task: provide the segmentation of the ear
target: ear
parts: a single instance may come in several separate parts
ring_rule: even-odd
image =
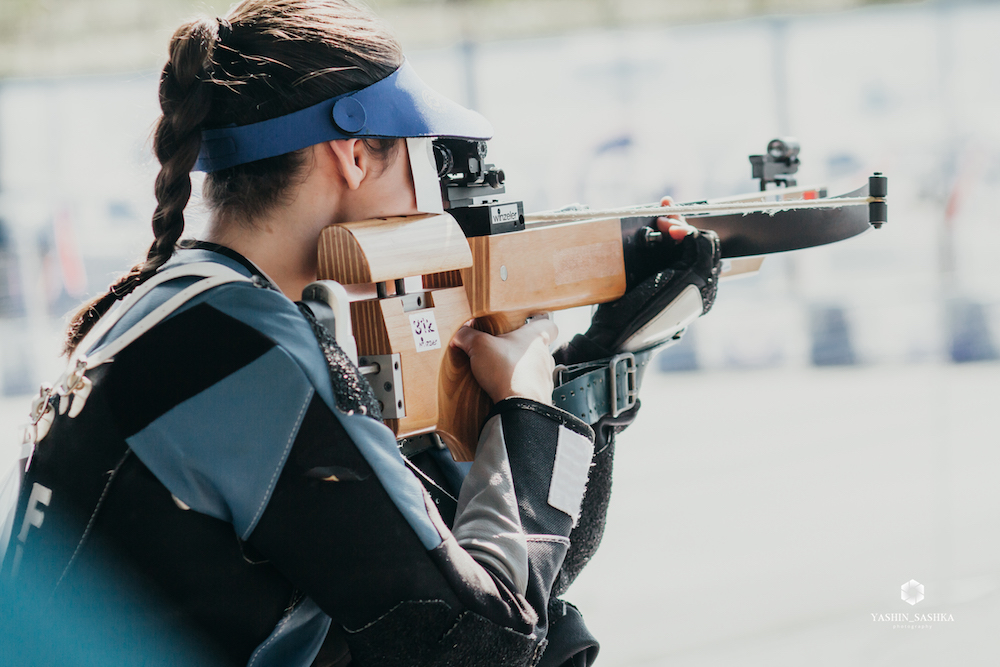
[[[334,160],[334,164],[344,179],[349,189],[354,190],[358,189],[372,167],[371,157],[360,139],[346,139],[344,140],[336,140],[328,142]]]

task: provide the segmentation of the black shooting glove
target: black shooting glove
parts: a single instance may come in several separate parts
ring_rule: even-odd
[[[665,310],[690,284],[698,288],[702,303],[702,314],[707,313],[714,303],[721,263],[720,245],[717,235],[712,230],[697,230],[671,247],[657,249],[661,258],[659,264],[665,268],[629,288],[619,300],[599,305],[587,332],[576,336],[553,354],[557,364],[569,365],[593,361],[610,357],[623,349],[633,336]],[[672,242],[664,239],[663,246]]]
[[[608,359],[620,350],[644,327],[668,307],[690,285],[697,287],[702,303],[701,315],[709,311],[714,302],[721,263],[719,240],[714,231],[695,231],[676,244],[665,238],[663,244],[672,246],[658,248],[657,265],[665,268],[640,280],[619,299],[599,306],[586,333],[578,335],[554,353],[556,363],[568,366]],[[570,536],[571,545],[553,588],[553,600],[567,589],[596,551],[602,538],[611,491],[614,451],[614,436],[633,422],[640,407],[638,400],[633,407],[615,416],[607,413],[592,425],[595,432],[595,451],[579,520]]]

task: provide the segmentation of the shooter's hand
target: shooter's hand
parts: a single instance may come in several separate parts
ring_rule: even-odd
[[[496,336],[465,326],[456,333],[451,344],[465,352],[469,356],[472,373],[481,387],[495,403],[511,397],[523,397],[548,405],[552,405],[554,359],[549,351],[549,344],[558,336],[558,329],[550,319],[532,320],[517,330],[502,335]]]
[[[689,235],[695,232],[695,228],[687,223],[683,216],[679,215],[667,215],[657,219],[657,226],[658,230],[669,235],[674,241],[679,242]],[[664,207],[673,205],[673,198],[666,196],[661,199],[660,205]]]
[[[559,364],[568,365],[608,358],[623,348],[635,334],[662,312],[691,284],[698,288],[702,301],[702,313],[708,312],[714,301],[721,261],[719,242],[716,234],[708,230],[699,230],[689,225],[680,214],[669,214],[656,220],[657,229],[673,239],[658,246],[663,269],[631,288],[619,300],[599,305],[593,316],[591,326],[586,333],[578,335],[554,354]],[[663,197],[661,206],[669,206],[674,203],[670,197]]]

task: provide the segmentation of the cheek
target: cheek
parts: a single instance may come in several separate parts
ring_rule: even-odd
[[[418,210],[415,191],[411,180],[407,178],[406,183],[405,197],[404,195],[400,204],[405,206],[409,214],[414,214],[418,213]]]

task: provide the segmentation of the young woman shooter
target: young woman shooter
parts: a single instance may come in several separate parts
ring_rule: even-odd
[[[636,410],[598,421],[596,454],[592,426],[551,405],[554,326],[545,319],[498,338],[465,327],[453,342],[470,356],[475,377],[495,403],[468,474],[434,450],[403,459],[365,380],[309,313],[294,303],[316,275],[318,234],[328,224],[419,212],[405,138],[443,136],[487,140],[492,130],[482,117],[436,95],[408,67],[396,42],[373,16],[345,0],[246,0],[223,19],[193,21],[176,31],[160,84],[161,116],[153,144],[162,168],[156,180],[155,238],[146,260],[84,308],[71,325],[67,348],[74,365],[43,405],[17,516],[18,529],[3,570],[50,596],[55,610],[80,613],[98,599],[120,610],[107,620],[124,637],[178,636],[197,640],[197,655],[224,665],[584,665],[593,662],[598,648],[576,609],[557,599],[580,571],[600,541],[610,486],[612,434],[630,421]],[[663,295],[663,275],[653,289],[619,304],[559,354],[562,363],[611,356],[628,320]],[[203,196],[213,214],[204,240],[180,242],[193,169],[206,171]],[[681,268],[711,273],[718,258],[709,247]],[[691,229],[663,219],[660,227],[679,240]],[[584,465],[556,467],[557,452]]]

